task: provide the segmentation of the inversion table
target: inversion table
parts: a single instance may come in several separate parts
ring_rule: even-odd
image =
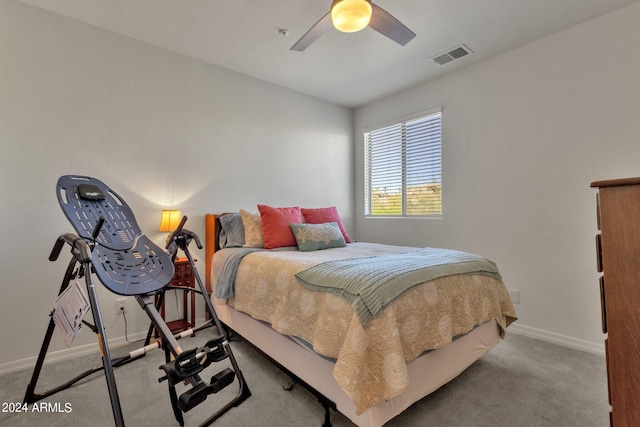
[[[35,389],[55,327],[52,313],[41,349],[23,401],[28,404],[36,402],[69,387],[90,374],[103,370],[105,376],[116,426],[125,426],[114,375],[114,368],[142,357],[150,350],[164,348],[166,363],[160,367],[165,373],[158,381],[168,381],[170,399],[175,417],[180,425],[184,425],[183,414],[204,401],[210,395],[237,381],[238,391],[234,398],[203,422],[202,426],[209,425],[229,410],[245,401],[251,394],[232,352],[227,334],[216,314],[205,287],[196,269],[188,247],[193,240],[201,250],[202,246],[196,234],[183,228],[187,218],[183,217],[178,229],[169,236],[165,252],[142,233],[131,210],[120,196],[100,181],[92,177],[67,175],[59,178],[57,185],[57,197],[61,207],[78,234],[63,234],[57,239],[49,259],[55,262],[66,243],[71,246],[72,257],[66,271],[59,293],[63,293],[72,281],[84,278],[94,324],[82,320],[97,336],[103,365],[86,371],[62,385],[41,393],[36,393]],[[94,273],[104,286],[116,294],[134,297],[152,321],[144,347],[116,359],[111,358],[96,292],[92,278]],[[184,252],[190,263],[211,320],[201,327],[188,330],[174,336],[158,312],[166,286],[174,274],[174,261],[178,248]],[[201,347],[184,351],[176,341],[211,325],[217,328],[218,336]],[[209,382],[203,381],[199,374],[210,365],[228,359],[231,365],[211,377]],[[178,397],[176,387],[181,382],[190,388]],[[151,344],[151,330],[156,331],[161,339]],[[158,300],[154,305],[154,296],[159,296]]]

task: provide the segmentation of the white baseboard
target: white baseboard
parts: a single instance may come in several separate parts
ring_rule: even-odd
[[[514,333],[531,337],[563,346],[604,356],[605,352],[604,344],[604,340],[600,343],[593,343],[593,342],[555,333],[515,323],[508,327],[507,333]]]
[[[45,361],[45,364],[68,359],[79,356],[98,353],[99,349],[97,341],[96,342],[67,349],[47,353]],[[0,364],[0,375],[25,369],[33,369],[37,361],[37,355],[14,361]],[[125,336],[108,339],[108,343],[110,351],[130,344]],[[133,342],[145,339],[148,331],[141,331],[128,336],[129,341]],[[205,318],[196,319],[196,325],[201,325],[205,323]],[[120,356],[120,354],[116,353],[110,356]]]
[[[53,352],[49,352],[46,356],[45,360],[45,364],[72,358],[74,357],[97,353],[99,351],[98,342]],[[37,356],[38,355],[6,363],[0,365],[0,375],[25,369],[33,369],[37,361]],[[120,337],[108,340],[110,350],[114,350],[118,348],[129,344],[124,337]],[[132,341],[143,340],[146,336],[147,332],[140,332],[127,337]]]

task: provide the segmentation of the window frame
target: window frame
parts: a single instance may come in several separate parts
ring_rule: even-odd
[[[444,206],[443,208],[442,158],[442,107],[436,107],[431,109],[425,110],[384,122],[376,125],[368,126],[363,129],[364,155],[364,208],[363,210],[365,218],[420,218],[441,219],[443,214]],[[405,127],[406,123],[421,119],[425,119],[435,115],[440,115],[439,152],[439,166],[440,206],[440,212],[436,214],[420,213],[422,214],[413,214],[407,213],[407,177],[406,173],[407,167],[406,149],[407,141],[403,132],[401,138],[402,164],[401,207],[402,213],[398,214],[372,214],[371,200],[372,200],[370,169],[370,159],[368,134],[375,131],[395,126]]]

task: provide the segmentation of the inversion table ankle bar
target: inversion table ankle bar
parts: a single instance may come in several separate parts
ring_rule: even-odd
[[[188,247],[192,239],[202,249],[198,235],[183,228],[187,217],[183,218],[177,230],[173,232],[167,242],[168,254],[142,233],[131,210],[121,197],[99,180],[84,176],[66,175],[57,181],[57,197],[61,207],[78,234],[64,234],[57,239],[49,259],[55,262],[65,244],[70,244],[72,257],[65,273],[59,295],[68,288],[72,280],[84,278],[94,324],[83,321],[97,336],[103,365],[84,372],[66,383],[42,393],[34,393],[55,327],[52,315],[24,400],[27,404],[34,403],[67,388],[88,375],[104,370],[116,427],[125,425],[118,394],[113,368],[143,357],[149,350],[164,348],[166,363],[160,367],[166,373],[158,381],[167,380],[173,412],[179,424],[184,426],[183,413],[203,402],[208,396],[231,384],[237,379],[238,391],[234,398],[200,425],[209,425],[229,410],[245,401],[251,394],[232,352],[226,331],[217,316],[215,310],[196,268]],[[187,257],[213,323],[219,335],[200,348],[183,351],[176,340],[190,335],[195,331],[211,326],[211,322],[195,329],[191,329],[174,336],[158,312],[165,287],[173,277],[176,249],[181,249]],[[120,295],[133,296],[151,320],[150,332],[153,328],[160,336],[160,342],[150,343],[149,333],[144,347],[116,359],[111,358],[96,292],[92,278],[94,272],[100,282],[111,291]],[[208,383],[198,376],[209,365],[229,358],[231,366],[214,375]],[[178,398],[175,386],[181,382],[191,387]],[[156,306],[153,302],[153,295],[161,296]]]

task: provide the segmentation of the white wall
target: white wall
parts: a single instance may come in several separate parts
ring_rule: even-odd
[[[596,232],[594,192],[589,186],[594,180],[640,176],[640,52],[639,48],[640,4],[630,6],[423,85],[356,110],[355,119],[356,200],[355,233],[361,240],[454,248],[478,253],[495,260],[501,269],[507,286],[521,291],[521,304],[516,306],[521,330],[586,347],[602,348],[598,285],[595,261],[594,236]],[[364,219],[363,214],[363,143],[361,130],[365,127],[440,105],[443,109],[443,218],[439,220]]]
[[[66,249],[56,264],[47,260],[57,236],[73,230],[56,202],[55,185],[59,175],[82,174],[99,178],[121,195],[131,206],[143,231],[160,244],[165,237],[156,231],[162,207],[174,206],[190,217],[187,227],[203,236],[204,212],[219,212],[242,208],[255,208],[256,202],[282,206],[298,205],[309,207],[337,205],[348,227],[352,228],[353,111],[148,45],[11,0],[0,1],[0,220],[2,231],[0,256],[0,334],[3,344],[0,354],[0,368],[11,369],[38,352],[68,259]],[[124,322],[115,316],[115,296],[99,285],[108,336],[122,341]],[[130,300],[129,334],[146,330],[147,319]],[[93,334],[85,330],[74,347],[96,342]],[[65,348],[56,335],[53,350]]]

